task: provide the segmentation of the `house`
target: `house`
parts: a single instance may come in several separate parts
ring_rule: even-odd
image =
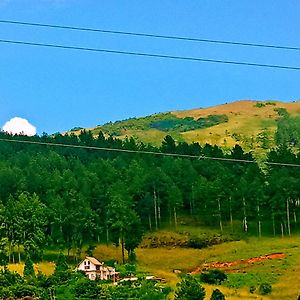
[[[115,271],[115,268],[107,266],[102,262],[98,261],[96,258],[92,257],[86,257],[85,259],[81,261],[77,267],[76,271],[83,271],[90,280],[96,280],[94,279],[98,278],[101,280],[112,280],[115,282],[116,278],[119,273]]]

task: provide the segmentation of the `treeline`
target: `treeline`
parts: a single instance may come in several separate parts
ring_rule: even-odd
[[[291,234],[298,224],[300,186],[299,182],[300,168],[283,166],[268,165],[264,168],[260,168],[250,153],[244,153],[241,147],[236,145],[227,155],[217,146],[181,143],[177,143],[167,135],[159,148],[137,142],[133,139],[120,140],[112,137],[105,137],[101,132],[95,139],[90,132],[82,131],[80,135],[64,135],[25,137],[0,134],[1,139],[16,140],[34,142],[89,146],[104,148],[195,155],[195,159],[136,153],[127,153],[111,151],[0,141],[0,150],[1,250],[1,256],[3,260],[17,261],[21,259],[20,254],[22,248],[33,257],[41,256],[43,247],[55,245],[73,252],[75,256],[79,256],[84,245],[107,241],[121,244],[124,258],[126,249],[129,256],[134,259],[134,250],[140,242],[143,232],[147,230],[155,230],[167,224],[177,227],[179,217],[189,215],[198,222],[219,227],[222,232],[225,225],[229,225],[233,230],[243,225],[244,231],[249,231],[249,224],[254,224],[258,235],[262,235],[268,229],[275,235]],[[285,146],[280,146],[268,154],[268,161],[287,163],[300,164],[300,158]],[[203,157],[224,158],[253,161],[249,162],[229,161],[203,159]]]

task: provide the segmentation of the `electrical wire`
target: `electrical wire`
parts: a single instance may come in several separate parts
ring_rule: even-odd
[[[266,48],[270,48],[284,50],[288,50],[299,51],[300,47],[291,46],[277,45],[258,43],[241,42],[235,41],[224,40],[208,39],[189,37],[184,36],[166,35],[153,34],[147,33],[134,32],[111,30],[101,29],[81,27],[50,24],[39,23],[27,22],[8,20],[0,20],[0,23],[7,24],[11,24],[25,26],[31,26],[48,28],[59,29],[71,30],[91,32],[100,33],[114,34],[132,36],[153,38],[185,41],[206,43],[225,44],[229,45],[242,46],[255,47]]]
[[[46,47],[71,50],[75,50],[96,52],[126,55],[144,57],[148,57],[157,58],[178,60],[199,62],[216,63],[247,66],[256,67],[272,68],[279,69],[293,70],[300,71],[300,67],[279,65],[267,64],[263,64],[247,62],[231,61],[224,60],[210,59],[195,57],[176,56],[170,55],[159,54],[147,53],[136,52],[107,49],[94,48],[73,46],[53,44],[22,41],[10,40],[0,39],[0,43],[13,44],[31,46]]]
[[[257,161],[253,160],[238,159],[230,158],[223,158],[198,155],[179,154],[173,153],[155,152],[149,151],[135,150],[112,148],[91,146],[77,145],[58,143],[41,142],[24,140],[20,140],[0,138],[0,141],[5,142],[17,143],[39,145],[45,146],[62,147],[91,150],[100,151],[117,152],[121,153],[138,154],[152,155],[159,156],[174,157],[191,159],[221,161],[227,162],[242,163],[257,163]],[[296,164],[275,162],[263,162],[268,165],[291,167],[300,167],[300,164]]]

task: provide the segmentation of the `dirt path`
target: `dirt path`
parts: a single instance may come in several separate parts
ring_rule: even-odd
[[[192,275],[201,273],[202,270],[207,269],[224,269],[239,265],[245,265],[252,264],[263,261],[267,260],[282,259],[286,257],[286,254],[282,253],[272,253],[274,254],[270,254],[252,258],[247,259],[243,259],[230,262],[216,262],[209,264],[205,264],[201,266],[196,268],[189,274],[193,274]]]

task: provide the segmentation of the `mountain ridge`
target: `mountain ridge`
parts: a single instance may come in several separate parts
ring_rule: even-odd
[[[213,145],[215,144],[224,148],[229,148],[236,144],[240,144],[245,150],[262,149],[261,140],[268,138],[268,145],[274,145],[274,135],[277,126],[277,122],[281,117],[280,112],[285,111],[292,116],[297,116],[300,112],[300,101],[286,102],[270,100],[259,101],[255,100],[240,100],[231,102],[205,108],[197,108],[186,110],[171,111],[163,113],[159,113],[137,118],[133,117],[122,121],[111,122],[92,128],[86,128],[96,135],[101,131],[106,135],[110,135],[122,139],[128,138],[132,137],[138,141],[155,145],[160,145],[166,135],[170,135],[178,142],[185,142],[190,143],[197,142],[201,144],[209,143]],[[83,128],[75,128],[71,131],[77,135]]]

